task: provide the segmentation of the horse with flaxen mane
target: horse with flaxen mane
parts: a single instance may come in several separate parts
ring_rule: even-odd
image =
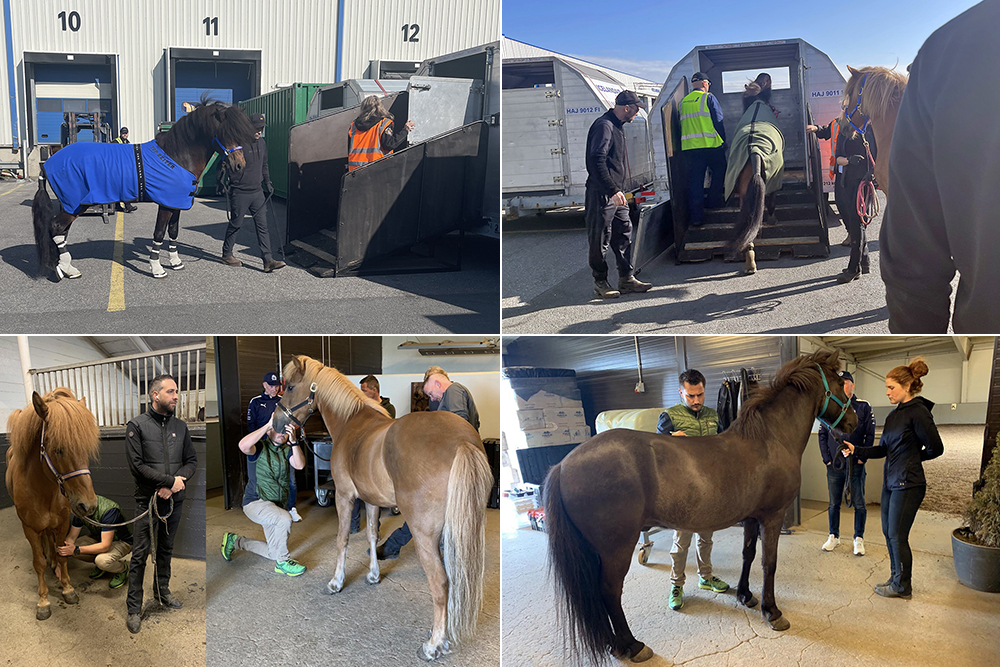
[[[330,466],[335,485],[339,523],[336,547],[338,555],[335,573],[324,592],[338,593],[344,585],[350,519],[355,497],[366,503],[370,565],[366,580],[369,584],[379,584],[380,574],[376,553],[379,507],[397,506],[411,529],[420,563],[427,577],[434,608],[434,622],[429,638],[417,653],[423,660],[433,660],[450,652],[451,644],[474,632],[481,603],[485,561],[485,508],[494,479],[478,432],[462,418],[446,411],[413,412],[392,420],[378,403],[367,397],[341,373],[301,354],[286,365],[283,372],[288,386],[274,413],[273,426],[279,433],[290,423],[300,427],[318,409],[333,443]]]
[[[96,420],[85,404],[85,399],[78,400],[68,388],[57,388],[43,396],[33,392],[31,409],[16,409],[8,419],[7,428],[10,444],[6,457],[6,485],[32,551],[34,568],[37,575],[39,600],[36,609],[36,619],[48,619],[51,613],[45,576],[46,566],[54,560],[62,587],[62,595],[65,603],[76,604],[79,598],[69,580],[66,557],[57,555],[56,547],[64,541],[69,528],[71,511],[77,516],[86,517],[96,509],[97,501],[91,482],[88,462],[98,454],[99,432]]]
[[[801,461],[815,419],[851,432],[858,422],[838,374],[838,353],[821,351],[785,363],[769,387],[758,389],[742,407],[736,421],[723,434],[707,437],[676,437],[622,429],[608,430],[583,443],[550,471],[545,483],[545,502],[550,564],[555,580],[559,614],[575,657],[584,655],[601,664],[610,654],[639,663],[652,657],[653,651],[632,635],[621,604],[624,582],[640,532],[657,526],[697,532],[719,531],[743,521],[744,531],[742,571],[736,593],[739,603],[751,608],[759,602],[749,589],[748,576],[756,551],[758,532],[763,527],[763,575],[762,615],[775,631],[790,627],[774,601],[774,585],[778,540],[785,510],[799,490]]]
[[[168,266],[176,271],[185,268],[176,247],[180,210],[191,209],[198,179],[214,153],[219,152],[228,160],[231,170],[240,171],[245,164],[241,147],[252,143],[255,131],[246,113],[237,107],[203,98],[200,105],[177,121],[169,131],[158,134],[154,140],[143,144],[75,143],[62,148],[46,161],[32,205],[35,238],[40,274],[55,271],[57,278],[80,278],[81,272],[74,266],[66,244],[66,236],[73,222],[89,205],[138,200],[159,203],[151,248],[150,269],[154,278],[164,278],[166,274],[160,261],[160,253],[165,233],[169,230]],[[46,181],[52,186],[61,206],[54,204],[45,188]]]
[[[906,75],[884,67],[870,66],[857,69],[847,66],[851,76],[844,88],[842,100],[844,111],[841,117],[841,128],[854,133],[863,133],[870,121],[879,153],[885,157],[874,164],[874,175],[880,189],[888,194],[888,161],[892,136],[900,104],[908,79]]]

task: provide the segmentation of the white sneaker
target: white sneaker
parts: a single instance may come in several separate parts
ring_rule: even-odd
[[[859,556],[865,556],[865,551],[863,538],[857,536],[854,540],[854,555]]]
[[[289,510],[293,522],[300,522],[302,519],[297,510],[294,506],[290,511]]]
[[[838,546],[840,541],[838,537],[830,533],[827,540],[823,545],[821,550],[828,551],[832,551]]]

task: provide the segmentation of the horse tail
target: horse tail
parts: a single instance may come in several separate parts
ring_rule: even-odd
[[[494,483],[493,473],[484,452],[470,442],[460,444],[452,463],[449,476],[443,535],[444,566],[448,578],[447,631],[450,638],[457,642],[474,632],[482,603],[485,566],[486,504]]]
[[[758,235],[762,224],[764,210],[765,184],[761,174],[761,157],[756,153],[752,153],[750,160],[752,167],[752,173],[745,193],[741,200],[741,206],[736,225],[737,236],[733,243],[734,249],[739,252],[744,251]]]
[[[561,493],[561,464],[552,467],[545,481],[545,523],[548,536],[550,574],[554,575],[557,603],[557,621],[565,630],[564,638],[568,643],[572,652],[583,652],[597,664],[603,663],[615,639],[607,607],[601,593],[602,582],[600,557],[572,521],[566,512]]]
[[[32,202],[32,213],[37,256],[39,264],[39,275],[43,274],[46,270],[50,271],[55,269],[58,256],[58,250],[51,234],[51,223],[56,213],[56,208],[51,199],[45,186],[44,170],[38,181],[38,188]]]

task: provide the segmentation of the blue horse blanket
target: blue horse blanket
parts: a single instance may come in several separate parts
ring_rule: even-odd
[[[78,216],[88,205],[140,200],[140,188],[134,144],[81,142],[68,145],[58,151],[44,163],[45,175],[65,211]],[[141,153],[145,190],[141,201],[151,201],[168,208],[188,210],[192,207],[198,177],[182,167],[171,158],[153,141],[137,145]]]

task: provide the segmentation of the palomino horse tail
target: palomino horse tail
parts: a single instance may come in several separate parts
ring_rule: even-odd
[[[56,206],[52,201],[46,188],[44,175],[38,178],[38,189],[32,201],[32,212],[36,249],[39,265],[39,275],[54,270],[58,260],[59,251],[52,238],[51,223],[58,211]]]
[[[474,632],[482,602],[485,565],[485,507],[494,482],[493,474],[485,454],[471,443],[462,443],[458,448],[450,470],[443,536],[444,565],[448,578],[447,631],[450,638],[457,642]]]
[[[745,251],[759,233],[762,223],[764,210],[765,184],[761,174],[761,159],[758,154],[752,153],[749,161],[752,166],[752,171],[746,191],[742,197],[740,210],[735,228],[737,235],[732,245],[737,252]]]
[[[549,568],[555,579],[558,622],[564,627],[571,651],[581,650],[597,664],[603,663],[614,641],[614,634],[607,607],[601,593],[602,582],[600,558],[567,514],[563,502],[560,483],[561,465],[554,465],[545,480],[545,519],[549,548]]]

